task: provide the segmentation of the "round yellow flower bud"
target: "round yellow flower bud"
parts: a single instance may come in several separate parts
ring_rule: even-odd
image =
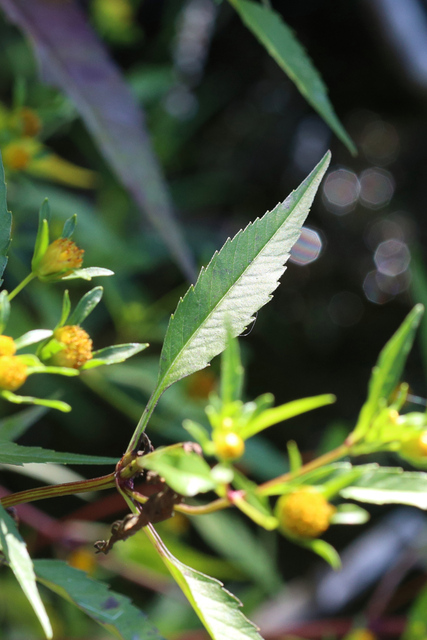
[[[16,351],[16,347],[14,341],[10,336],[0,335],[0,356],[10,356],[14,355]]]
[[[0,388],[4,390],[14,391],[24,384],[27,378],[27,367],[17,356],[11,355],[5,355],[0,358]]]
[[[276,515],[284,532],[295,536],[307,538],[315,538],[319,536],[329,528],[330,520],[336,509],[318,492],[308,487],[297,490],[293,493],[281,496],[278,501],[276,507]]]
[[[68,275],[78,268],[82,265],[84,251],[78,248],[76,244],[71,240],[67,238],[59,238],[49,245],[45,253],[41,259],[36,269],[37,276],[43,278],[55,276],[62,277]]]
[[[427,430],[424,430],[415,435],[407,440],[402,442],[399,451],[403,456],[407,456],[411,458],[418,458],[427,457]]]
[[[78,369],[84,365],[88,360],[92,359],[92,341],[86,331],[76,325],[74,326],[64,326],[54,331],[54,338],[59,342],[63,344],[64,348],[59,351],[52,356],[50,363],[54,365],[68,367]]]
[[[4,147],[2,151],[2,155],[4,166],[8,169],[18,171],[26,169],[31,161],[31,156],[30,152],[26,147],[26,146],[19,142],[11,142]]]
[[[234,460],[239,458],[243,455],[245,448],[244,440],[237,434],[231,431],[226,432],[221,431],[213,435],[213,439],[218,457],[224,460]]]

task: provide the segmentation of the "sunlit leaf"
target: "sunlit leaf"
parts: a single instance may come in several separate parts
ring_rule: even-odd
[[[247,0],[229,0],[239,14],[243,22],[247,26],[294,83],[305,98],[331,128],[354,156],[357,152],[354,144],[337,117],[328,96],[327,89],[307,53],[297,39],[293,32],[283,20],[280,14],[265,5]]]
[[[13,572],[29,602],[33,608],[42,626],[47,638],[53,638],[52,628],[38,591],[32,562],[27,550],[27,548],[18,531],[13,520],[0,504],[0,545],[6,560]]]
[[[95,277],[104,276],[110,276],[114,275],[114,272],[108,269],[99,267],[87,267],[89,268],[75,269],[70,275],[62,277],[62,280],[82,279],[88,281]]]
[[[91,369],[103,365],[108,365],[120,363],[142,351],[148,347],[148,343],[127,343],[129,344],[115,345],[93,352],[93,358],[85,363],[81,368],[81,370]]]
[[[50,337],[54,333],[50,330],[33,330],[29,331],[21,336],[15,340],[15,345],[18,350],[46,339]]]
[[[351,499],[363,502],[377,504],[401,504],[410,505],[427,510],[427,473],[421,472],[412,472],[404,471],[400,468],[386,467],[378,467],[365,474],[353,483],[340,491],[341,496],[347,499]]]

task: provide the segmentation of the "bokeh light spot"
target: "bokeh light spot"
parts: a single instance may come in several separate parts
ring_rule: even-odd
[[[290,259],[291,262],[301,265],[306,265],[314,261],[318,258],[322,248],[322,240],[317,232],[307,227],[303,227],[300,237],[291,250]]]
[[[336,215],[345,215],[354,209],[356,205],[359,196],[360,188],[359,180],[355,173],[346,169],[338,169],[330,173],[324,183],[323,190],[323,200],[326,207],[330,212]]]
[[[396,276],[407,270],[410,262],[410,253],[406,244],[400,240],[395,239],[391,239],[380,243],[375,251],[374,260],[378,270],[381,273],[388,276]]]
[[[367,207],[373,209],[378,209],[389,203],[394,193],[394,181],[392,176],[389,172],[377,167],[364,170],[360,177],[360,201]]]

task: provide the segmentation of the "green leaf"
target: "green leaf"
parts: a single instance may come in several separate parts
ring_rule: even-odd
[[[65,221],[62,232],[61,237],[64,238],[70,238],[74,232],[76,226],[77,220],[77,214],[75,214]]]
[[[21,411],[0,420],[0,440],[15,440],[28,430],[27,429],[37,422],[47,411],[47,407],[31,407]]]
[[[29,331],[18,338],[14,341],[17,350],[21,349],[28,346],[49,338],[54,333],[50,330],[33,330]]]
[[[227,240],[220,252],[215,254],[206,269],[202,270],[195,286],[190,288],[179,304],[169,323],[161,355],[158,388],[161,392],[178,380],[207,366],[211,359],[223,351],[227,342],[228,326],[233,336],[239,335],[253,319],[253,314],[270,300],[272,292],[276,289],[290,250],[297,240],[320,182],[330,162],[329,151],[304,182],[285,201],[237,234],[233,240]]]
[[[0,286],[3,282],[2,277],[8,260],[7,255],[11,240],[11,236],[12,216],[7,207],[6,186],[3,165],[0,154]]]
[[[150,345],[147,343],[127,343],[129,344],[115,345],[93,352],[93,358],[85,363],[81,368],[81,371],[94,368],[103,365],[108,365],[120,363],[146,349]]]
[[[194,570],[182,563],[169,552],[154,529],[150,525],[143,529],[156,548],[170,572],[182,590],[213,640],[262,640],[256,628],[240,611],[241,604],[237,598],[223,588],[222,584],[217,580]]]
[[[200,444],[205,453],[213,454],[213,448],[212,443],[210,439],[208,431],[203,426],[196,422],[188,419],[183,421],[183,428],[191,435],[194,440]]]
[[[108,269],[99,267],[90,267],[81,269],[76,269],[69,275],[65,276],[60,279],[64,280],[81,279],[88,281],[95,277],[104,276],[110,276],[114,275],[114,272]]]
[[[241,430],[240,435],[245,439],[249,438],[263,430],[282,421],[289,419],[306,412],[334,403],[336,400],[335,396],[331,394],[325,394],[319,396],[311,397],[293,401],[280,406],[268,409],[263,412],[256,418],[252,420],[245,426]]]
[[[71,309],[71,303],[68,290],[64,290],[63,300],[60,320],[55,328],[57,328],[61,327],[65,325],[69,316]]]
[[[227,558],[260,586],[266,592],[272,594],[276,593],[282,581],[275,561],[271,553],[261,544],[259,539],[242,520],[237,514],[229,511],[220,511],[210,514],[191,517],[191,523],[210,546],[221,556]]]
[[[353,155],[357,154],[356,147],[339,120],[328,97],[327,90],[320,75],[314,66],[310,58],[289,27],[282,19],[280,15],[268,7],[248,0],[229,0],[236,10],[244,23],[293,82],[307,101],[319,114]]]
[[[288,452],[290,472],[293,473],[297,471],[301,468],[302,464],[302,458],[297,443],[294,441],[289,441],[287,444],[287,448]]]
[[[414,604],[411,608],[407,622],[407,625],[402,637],[401,640],[424,640],[427,636],[427,588],[424,587],[420,594],[416,599]]]
[[[212,477],[210,468],[206,461],[199,455],[193,451],[184,449],[180,443],[169,447],[159,448],[154,452],[140,457],[136,460],[139,468],[152,470],[165,479],[166,483],[175,491],[180,494],[187,496],[192,496],[212,490],[216,488],[216,484]]]
[[[257,495],[257,485],[235,468],[234,473],[233,485],[239,490],[244,491],[244,499],[237,498],[233,499],[233,503],[243,512],[256,523],[268,530],[276,528],[278,523],[276,518],[272,514],[271,508],[267,498]]]
[[[84,295],[79,302],[68,320],[68,325],[81,325],[82,323],[98,304],[102,298],[103,294],[103,287],[97,286]]]
[[[56,409],[63,412],[67,413],[71,411],[71,406],[64,402],[58,400],[52,399],[46,399],[38,398],[30,396],[24,396],[18,395],[10,391],[6,390],[0,391],[0,396],[9,402],[16,404],[31,404]]]
[[[315,539],[311,540],[307,539],[298,539],[298,544],[310,550],[319,556],[323,559],[335,570],[341,569],[341,560],[338,553],[332,545],[323,540],[319,539]]]
[[[221,389],[220,393],[223,404],[227,404],[241,399],[243,383],[244,370],[241,361],[239,344],[237,339],[230,336],[228,339],[227,346],[222,355],[221,362]]]
[[[10,313],[10,304],[7,291],[4,290],[0,292],[0,333],[4,333],[3,332],[8,322]],[[0,256],[0,273],[1,271],[1,254]],[[0,223],[0,234],[1,232],[1,221]],[[2,282],[0,278],[0,286]]]
[[[48,200],[46,197],[41,206],[39,212],[39,216],[38,229],[36,237],[34,251],[31,263],[31,268],[33,272],[37,269],[38,264],[46,251],[49,244],[49,223],[51,215]]]
[[[412,472],[404,471],[400,468],[388,467],[377,467],[372,469],[350,485],[340,491],[340,495],[346,499],[351,499],[363,502],[375,504],[400,504],[411,505],[427,511],[427,473],[421,472]]]
[[[108,586],[89,577],[82,571],[71,567],[61,560],[35,560],[34,565],[37,578],[40,582],[55,593],[72,603],[103,627],[107,631],[122,640],[163,640],[157,631],[151,624],[144,613],[133,605],[128,598],[116,592],[109,590]]]
[[[342,504],[337,506],[336,511],[330,520],[330,524],[357,525],[366,523],[371,515],[364,509],[356,505],[348,503],[349,504]]]
[[[415,337],[415,333],[424,312],[424,306],[418,303],[408,315],[400,327],[383,348],[372,372],[368,387],[368,397],[360,412],[356,428],[351,436],[352,442],[356,442],[365,436],[369,429],[375,416],[384,406],[399,383],[407,358]]]
[[[45,634],[47,638],[53,638],[53,633],[52,628],[38,591],[32,562],[27,550],[25,543],[17,530],[13,520],[0,504],[0,541],[2,550],[6,560],[13,572],[22,589],[38,618],[43,628]]]
[[[114,458],[88,455],[59,452],[53,450],[36,447],[23,446],[6,440],[0,440],[0,463],[3,464],[21,465],[25,463],[46,463],[69,464],[100,465],[109,465],[117,463],[117,459]]]

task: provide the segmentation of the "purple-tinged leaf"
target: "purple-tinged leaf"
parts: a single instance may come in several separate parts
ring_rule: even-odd
[[[63,90],[72,100],[107,160],[119,179],[142,209],[161,236],[185,274],[192,280],[194,275],[193,263],[176,220],[163,176],[146,131],[143,113],[135,102],[119,71],[88,23],[84,14],[73,0],[54,2],[50,0],[0,0],[0,5],[8,17],[29,37],[39,62],[43,79]]]

